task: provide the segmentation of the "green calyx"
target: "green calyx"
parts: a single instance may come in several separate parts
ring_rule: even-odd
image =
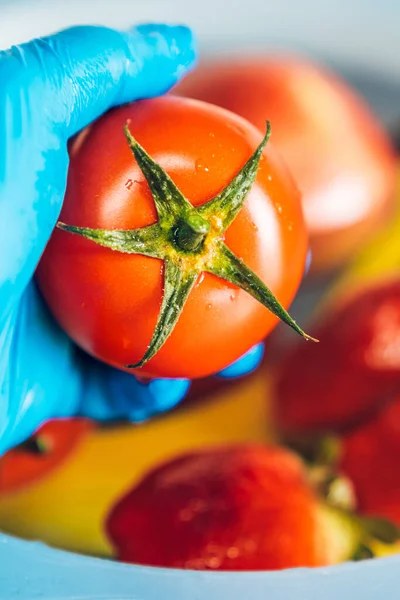
[[[400,529],[393,523],[387,519],[379,517],[370,517],[362,516],[353,512],[347,512],[343,510],[336,509],[343,523],[347,523],[347,529],[348,533],[352,532],[354,545],[353,552],[346,558],[354,561],[358,561],[378,557],[382,551],[383,546],[388,550],[394,547],[397,549],[400,539]]]
[[[98,244],[123,253],[142,255],[164,260],[164,294],[159,316],[151,341],[142,359],[136,364],[126,365],[127,368],[140,368],[158,352],[174,329],[187,299],[201,272],[211,273],[243,289],[265,306],[275,315],[307,340],[317,341],[304,333],[278,301],[269,288],[225,245],[223,237],[226,230],[240,212],[246,197],[255,180],[263,150],[270,136],[270,125],[268,121],[266,134],[258,148],[228,185],[215,198],[195,209],[183,195],[165,171],[151,158],[130,133],[128,122],[125,126],[124,133],[130,148],[151,190],[158,216],[158,223],[135,230],[113,230],[93,229],[58,223],[59,229],[82,236]]]
[[[188,214],[177,223],[174,229],[173,234],[174,239],[177,249],[183,252],[193,253],[201,251],[205,239],[210,230],[210,223],[199,214],[193,211]]]
[[[326,502],[321,502],[318,507],[316,515],[320,529],[324,534],[324,545],[329,564],[336,564],[351,560],[360,561],[397,552],[399,548],[399,528],[385,519],[364,517],[350,511],[333,506]]]
[[[40,455],[47,454],[50,449],[48,444],[44,438],[40,435],[34,435],[14,448],[14,451],[32,454],[36,455]]]
[[[307,465],[308,477],[312,486],[322,501],[322,513],[328,526],[328,531],[334,549],[339,549],[340,562],[347,560],[359,561],[379,556],[386,551],[400,549],[400,527],[386,518],[378,516],[368,516],[357,513],[357,502],[355,490],[350,478],[340,473],[340,469],[338,465],[341,453],[341,442],[339,436],[329,435],[323,435],[318,437],[314,435],[289,442],[291,448],[301,456]]]

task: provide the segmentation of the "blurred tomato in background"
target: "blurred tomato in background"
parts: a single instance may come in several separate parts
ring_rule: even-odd
[[[355,249],[390,218],[393,212],[394,192],[395,155],[384,129],[365,103],[348,84],[328,69],[296,56],[262,54],[247,58],[236,57],[220,62],[211,60],[197,69],[175,88],[175,93],[216,104],[244,116],[262,131],[268,118],[272,123],[272,142],[280,151],[301,191],[304,211],[309,230],[312,255],[312,271],[319,272],[337,267],[350,258]]]

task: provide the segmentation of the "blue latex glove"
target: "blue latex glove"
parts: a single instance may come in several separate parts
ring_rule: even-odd
[[[101,420],[121,418],[139,421],[172,407],[184,397],[190,383],[185,380],[155,380],[145,386],[132,376],[108,367],[80,352],[51,318],[32,279],[36,266],[59,215],[65,190],[68,165],[67,140],[111,107],[136,99],[165,93],[194,64],[195,54],[192,33],[185,27],[170,27],[163,25],[146,25],[124,33],[100,27],[84,27],[74,28],[0,53],[0,391],[0,453],[24,440],[44,421],[50,418],[82,415]],[[224,375],[237,376],[255,368],[261,358],[262,348],[258,347],[232,366]]]

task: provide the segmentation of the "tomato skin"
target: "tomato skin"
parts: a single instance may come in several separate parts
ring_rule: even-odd
[[[157,217],[151,193],[131,153],[123,133],[123,125],[129,118],[131,132],[152,157],[165,169],[186,197],[196,206],[209,200],[225,187],[250,156],[261,141],[260,132],[241,118],[217,107],[172,96],[138,102],[112,111],[75,139],[71,147],[71,161],[66,196],[60,220],[68,224],[93,228],[124,229],[138,228],[156,222]],[[116,367],[136,362],[143,356],[152,335],[162,300],[162,262],[157,259],[115,252],[64,231],[55,230],[41,261],[37,274],[39,285],[55,317],[68,334],[87,352]],[[161,350],[136,374],[147,377],[200,377],[216,372],[238,358],[253,345],[263,339],[277,323],[277,318],[245,292],[211,275],[201,275],[185,306],[174,331]],[[307,245],[307,237],[297,188],[272,146],[268,145],[263,155],[256,180],[239,215],[226,232],[226,243],[254,271],[264,280],[285,307],[291,302],[303,275]]]
[[[59,466],[94,426],[88,419],[63,419],[48,421],[36,432],[35,436],[41,439],[46,449],[44,453],[36,454],[19,448],[8,451],[0,460],[0,494],[12,492],[25,487],[46,476]]]
[[[352,482],[357,499],[358,510],[363,514],[378,515],[387,518],[400,526],[400,469],[398,460],[400,449],[400,399],[398,395],[381,410],[379,414],[346,435],[342,439],[341,453],[338,468]]]
[[[400,278],[391,278],[374,285],[366,286],[346,297],[318,321],[312,333],[322,341],[318,346],[310,344],[294,347],[281,364],[276,375],[274,387],[275,396],[274,405],[275,418],[279,429],[286,433],[309,435],[328,432],[342,432],[354,427],[378,413],[399,389],[400,377]]]
[[[393,202],[395,155],[387,136],[363,102],[347,84],[325,69],[300,58],[287,56],[260,57],[235,59],[205,65],[195,71],[175,88],[175,93],[213,103],[233,111],[247,119],[261,130],[265,129],[265,120],[270,119],[272,126],[272,141],[285,160],[302,192],[305,216],[309,230],[311,250],[313,254],[312,272],[334,269],[349,258],[358,245],[388,219]]]

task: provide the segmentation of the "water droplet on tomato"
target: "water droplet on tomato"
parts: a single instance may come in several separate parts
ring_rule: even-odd
[[[291,222],[289,222],[288,226],[288,230],[291,231],[293,231],[293,223]]]
[[[198,285],[203,282],[205,275],[203,271],[199,276],[197,281],[197,285]]]
[[[216,569],[220,566],[222,561],[221,561],[220,557],[214,556],[207,558],[205,562],[206,562],[207,567],[211,569]]]
[[[234,293],[233,292],[230,296],[230,300],[233,301],[236,299],[236,294]]]
[[[268,181],[272,181],[272,176],[270,175],[268,175]]]
[[[179,512],[179,517],[181,521],[186,522],[191,521],[193,517],[193,511],[187,508],[184,509]]]
[[[280,204],[276,204],[276,208],[278,213],[281,214],[282,214],[283,210],[282,206]]]
[[[252,227],[254,231],[258,231],[258,227],[257,226],[255,223],[251,223],[251,227]]]
[[[238,548],[234,546],[230,546],[232,547],[227,548],[226,552],[226,556],[229,558],[233,559],[238,557],[240,553]]]
[[[204,163],[201,159],[197,159],[195,163],[195,165],[196,171],[200,171],[209,172],[209,169]]]
[[[212,304],[210,303],[206,305],[206,309],[209,310],[212,308]]]
[[[132,188],[133,184],[134,183],[132,179],[128,179],[125,183],[125,187],[129,190]]]

